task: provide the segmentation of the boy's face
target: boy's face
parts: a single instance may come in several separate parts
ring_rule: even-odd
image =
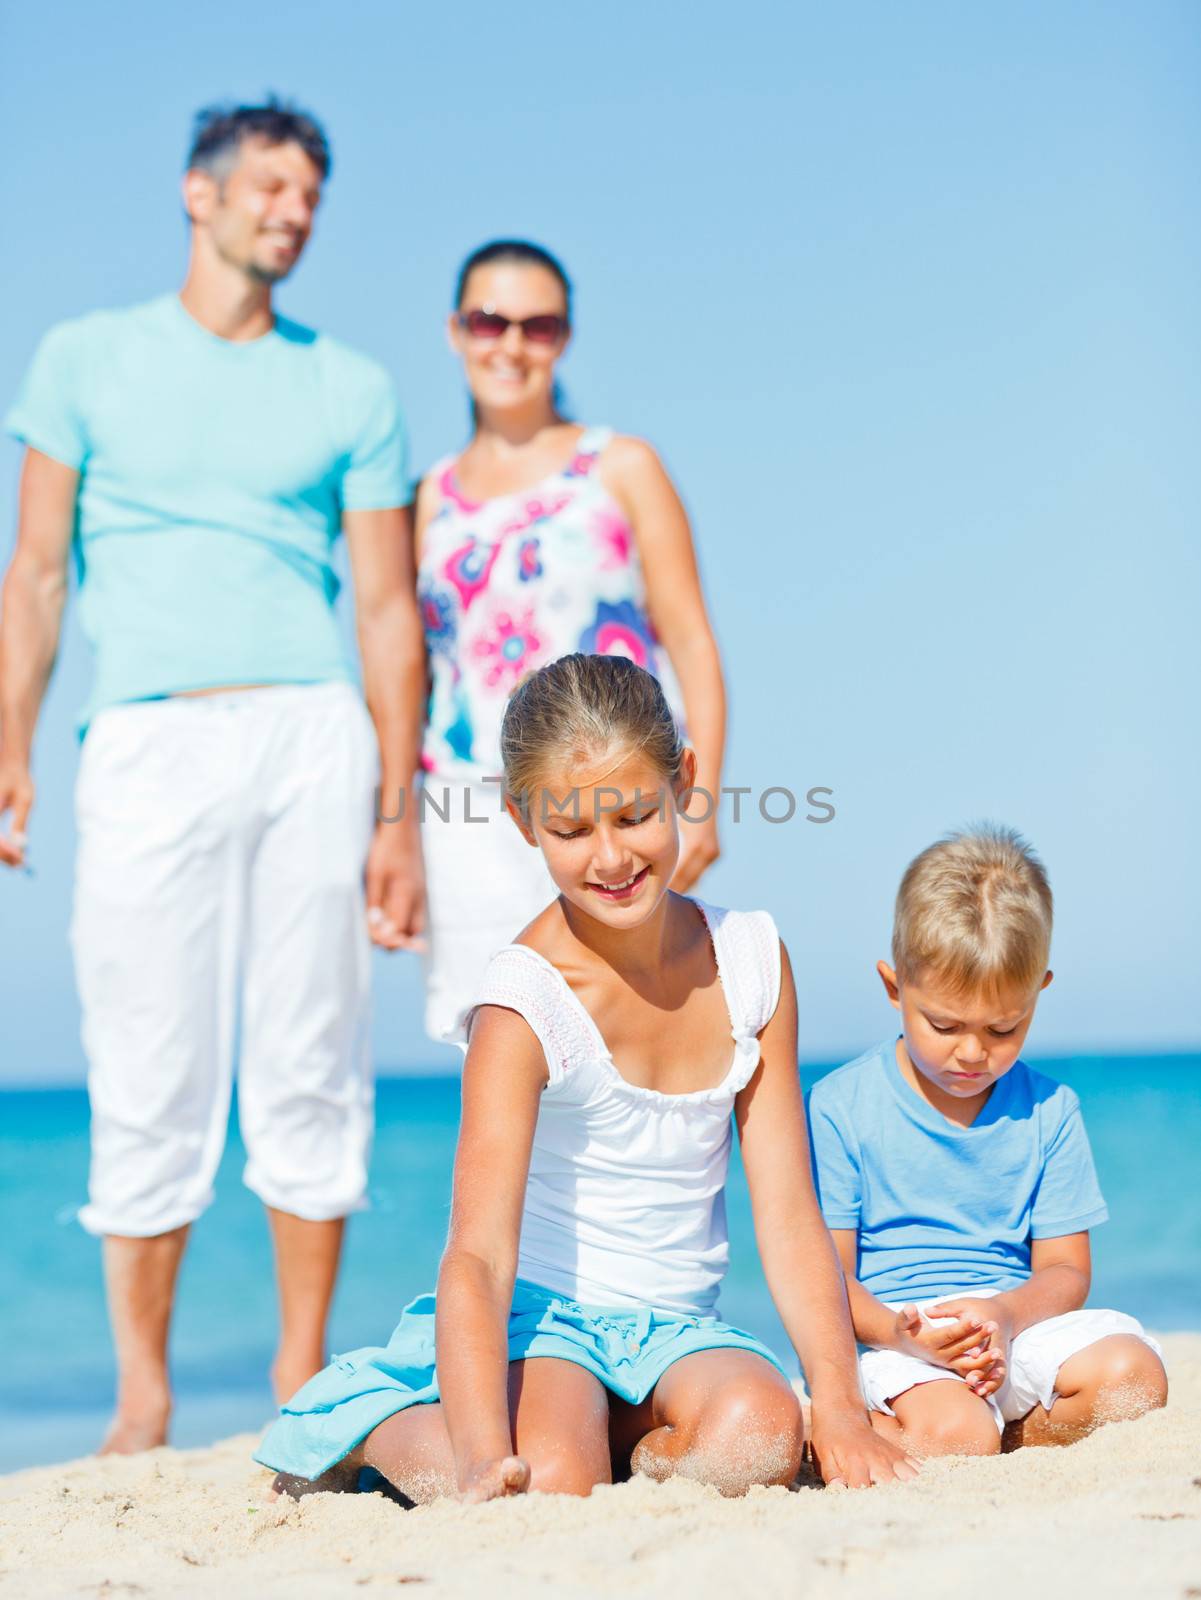
[[[912,1068],[932,1087],[955,1100],[969,1100],[984,1095],[1017,1061],[1034,1015],[1039,993],[1052,981],[1050,970],[1033,990],[969,995],[957,992],[933,973],[922,972],[917,979],[899,982],[894,969],[881,960],[877,968],[893,1006],[901,1013],[904,1042]]]

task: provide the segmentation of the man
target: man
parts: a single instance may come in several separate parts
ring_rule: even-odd
[[[0,608],[0,828],[0,862],[21,867],[34,792],[29,762],[36,720],[56,654],[72,548],[79,576],[81,620],[97,654],[77,791],[79,851],[72,933],[92,1105],[92,1166],[83,1226],[104,1238],[105,1279],[118,1363],[117,1410],[103,1449],[128,1453],[164,1442],[171,1403],[165,1351],[175,1282],[189,1226],[209,1203],[227,1122],[235,1031],[239,1040],[239,1111],[249,1156],[244,1178],[270,1211],[282,1321],[272,1380],[281,1399],[319,1369],[346,1214],[363,1206],[373,1110],[367,1027],[369,938],[390,949],[414,944],[423,919],[419,847],[409,823],[373,827],[373,787],[406,788],[415,764],[425,665],[412,585],[403,424],[390,380],[374,362],[273,312],[273,288],[296,266],[308,241],[330,160],[324,134],[310,116],[276,103],[201,113],[182,188],[192,241],[181,293],[56,326],[41,343],[7,426],[25,445],[17,541]],[[368,718],[337,637],[331,547],[340,528],[347,536]]]

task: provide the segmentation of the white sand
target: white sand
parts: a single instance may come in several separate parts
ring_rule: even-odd
[[[263,1505],[269,1476],[249,1461],[249,1436],[197,1451],[160,1450],[138,1458],[89,1459],[0,1478],[0,1594],[5,1598],[167,1596],[304,1600],[389,1593],[409,1583],[437,1596],[494,1597],[638,1595],[897,1600],[1068,1597],[1201,1597],[1201,1335],[1178,1335],[1166,1341],[1173,1392],[1167,1411],[1111,1427],[1069,1449],[1029,1450],[998,1459],[929,1463],[916,1484],[863,1492],[764,1490],[735,1503],[690,1484],[654,1485],[645,1480],[598,1491],[587,1501],[535,1495],[473,1508],[447,1502],[407,1513],[381,1497],[317,1495],[273,1509]]]

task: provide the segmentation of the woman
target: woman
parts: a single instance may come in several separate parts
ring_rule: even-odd
[[[642,440],[570,422],[562,415],[555,375],[571,336],[571,285],[562,267],[547,251],[523,241],[496,241],[472,253],[460,271],[448,337],[464,366],[475,423],[464,452],[435,464],[420,486],[416,522],[418,588],[430,660],[431,698],[422,756],[426,789],[423,832],[428,890],[427,1031],[438,1040],[457,1040],[490,956],[556,894],[540,856],[502,814],[499,728],[510,693],[531,671],[571,652],[625,655],[659,675],[698,755],[697,787],[684,828],[675,889],[687,892],[719,854],[715,798],[720,792],[726,708],[720,658],[706,613],[686,512],[654,450]]]

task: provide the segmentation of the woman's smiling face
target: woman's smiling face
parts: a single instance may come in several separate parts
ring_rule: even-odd
[[[552,878],[563,896],[583,912],[615,928],[639,926],[653,913],[669,886],[679,860],[679,800],[694,780],[695,756],[685,750],[679,781],[674,786],[642,751],[611,750],[546,779],[529,797],[528,820],[509,807],[527,839],[541,848]]]
[[[463,361],[467,385],[476,404],[494,412],[553,403],[554,371],[571,335],[567,332],[550,344],[529,339],[517,324],[528,318],[551,314],[566,319],[568,308],[564,287],[550,270],[538,263],[501,260],[480,265],[472,270],[464,287],[462,302],[449,321],[450,342]],[[475,338],[460,324],[460,314],[484,309],[509,319],[510,325],[499,338]]]

